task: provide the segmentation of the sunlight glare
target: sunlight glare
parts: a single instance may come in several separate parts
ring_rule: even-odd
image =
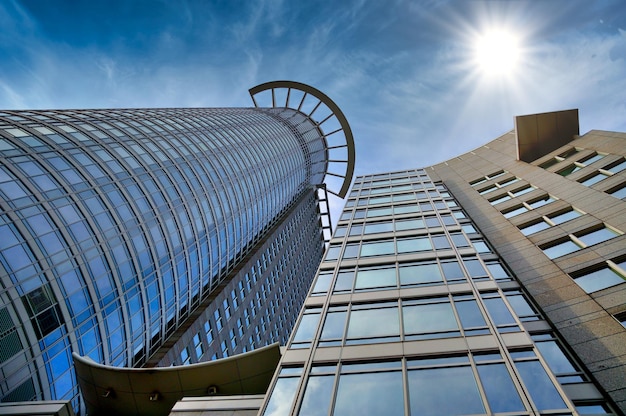
[[[514,72],[520,57],[520,45],[517,37],[508,31],[502,30],[493,30],[478,37],[475,43],[475,61],[484,73],[492,75],[510,75]]]

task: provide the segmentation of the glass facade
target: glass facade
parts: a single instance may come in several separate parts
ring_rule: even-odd
[[[100,363],[118,366],[184,364],[223,357],[277,341],[284,342],[322,255],[324,244],[317,186],[323,186],[328,164],[328,143],[319,122],[300,109],[273,106],[265,108],[7,111],[0,114],[0,311],[2,330],[0,334],[0,397],[3,402],[39,399],[72,400],[77,410],[79,397],[71,356],[72,351]],[[181,340],[169,352],[161,346],[174,335]],[[307,86],[304,94],[317,91]]]
[[[358,177],[310,291],[261,413],[265,415],[476,415],[499,414],[531,415],[546,414],[573,415],[582,413],[611,414],[611,408],[594,387],[589,376],[572,356],[518,280],[443,182],[433,181],[426,171],[422,169]],[[474,184],[497,178],[507,185],[517,186],[517,191],[506,191],[511,198],[526,197],[532,190],[504,179],[505,171],[499,171]],[[534,210],[555,200],[544,197],[546,203],[530,207]]]

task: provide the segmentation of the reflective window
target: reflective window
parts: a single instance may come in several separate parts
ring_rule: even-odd
[[[359,269],[356,276],[355,290],[362,289],[366,289],[380,287],[397,286],[396,277],[396,269],[394,268],[363,269]]]
[[[379,233],[389,232],[393,231],[393,223],[389,222],[387,223],[366,223],[365,226],[364,230],[364,234],[368,234]]]
[[[522,206],[518,207],[503,213],[504,217],[507,218],[511,218],[511,217],[519,215],[523,213],[528,212],[528,210],[525,206]]]
[[[410,401],[410,409],[412,415],[436,416],[443,415],[483,414],[485,411],[475,378],[470,366],[451,367],[408,370],[408,386]]]
[[[294,336],[293,335],[292,343],[306,343],[311,341],[315,333],[320,318],[321,310],[316,308],[314,309],[306,309],[301,319],[297,329]]]
[[[476,366],[492,413],[501,412],[509,412],[524,411],[525,409],[509,373],[504,364],[489,364]]]
[[[547,373],[539,361],[534,360],[530,361],[516,361],[515,365],[535,405],[539,410],[560,409],[564,409],[567,407]]]
[[[401,231],[408,230],[425,228],[424,220],[420,219],[411,219],[409,220],[396,221],[395,224],[396,231]]]
[[[364,305],[353,306],[350,315],[347,333],[347,339],[399,337],[399,320],[397,303],[387,303],[386,304]]]
[[[574,210],[570,210],[549,217],[552,222],[557,225],[573,219],[578,217],[581,215],[578,211]]]
[[[266,408],[263,414],[269,416],[286,416],[290,415],[290,412],[298,385],[299,381],[299,377],[279,377],[273,389]],[[281,375],[288,375],[294,373],[285,368],[281,370]]]
[[[602,228],[597,230],[596,230],[586,234],[577,236],[582,242],[588,246],[590,246],[611,239],[620,235],[614,231],[607,228]]]
[[[333,275],[331,270],[331,272],[320,272],[312,291],[313,294],[320,294],[325,293],[329,290]]]
[[[424,284],[442,282],[443,278],[441,272],[437,263],[422,263],[413,265],[401,266],[399,269],[400,284],[403,285]]]
[[[386,255],[395,254],[394,241],[377,241],[375,242],[363,242],[361,247],[361,251],[360,255],[363,257],[370,256]]]
[[[587,293],[592,293],[613,286],[624,283],[626,278],[615,270],[607,266],[595,271],[594,271],[574,277],[574,281]],[[621,267],[626,266],[626,262],[622,262]]]
[[[520,227],[520,230],[523,234],[527,236],[549,228],[550,226],[549,224],[542,220],[543,221],[536,222],[529,225],[527,225]]]
[[[353,286],[355,271],[353,270],[347,270],[341,269],[337,275],[336,281],[335,283],[334,292],[351,291]]]
[[[446,297],[441,299],[430,299],[425,303],[420,302],[415,304],[411,301],[405,301],[402,308],[403,318],[403,325],[406,339],[419,339],[424,338],[419,336],[413,337],[410,335],[416,335],[432,333],[437,333],[441,336],[452,336],[459,335],[458,326],[451,303]],[[427,337],[432,339],[432,336]]]
[[[403,239],[398,239],[397,244],[398,254],[403,253],[432,250],[433,248],[430,241],[427,237],[417,237],[413,238]]]
[[[404,415],[404,401],[402,372],[398,371],[388,372],[341,374],[338,386],[334,411],[335,415],[357,416]]]
[[[328,410],[332,396],[334,385],[334,375],[311,375],[308,379],[301,407],[298,415],[303,416],[325,416],[328,414]]]
[[[563,256],[581,249],[579,246],[570,240],[567,240],[561,243],[548,247],[542,249],[547,256],[551,259]]]

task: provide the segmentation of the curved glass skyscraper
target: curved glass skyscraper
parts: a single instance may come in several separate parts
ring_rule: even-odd
[[[3,401],[77,398],[77,391],[71,358],[72,351],[101,363],[122,366],[144,366],[174,333],[182,333],[216,295],[253,260],[260,265],[266,256],[255,256],[255,251],[264,246],[268,256],[292,256],[301,246],[283,244],[287,235],[307,243],[309,253],[298,252],[297,256],[312,257],[301,279],[312,279],[324,247],[318,192],[326,190],[325,177],[339,177],[339,186],[330,192],[344,196],[352,175],[354,151],[350,129],[339,109],[324,94],[306,85],[289,82],[263,84],[251,91],[255,108],[8,111],[0,112],[0,396]],[[242,303],[226,294],[224,306],[216,314],[231,314]],[[307,232],[290,234],[279,226],[284,219],[298,219],[297,228]],[[213,341],[206,332],[197,341],[206,348]],[[274,287],[283,269],[271,269]],[[261,98],[272,98],[268,107],[255,106]],[[306,223],[297,212],[308,211]],[[340,173],[330,171],[334,162]],[[278,237],[274,246],[267,241]]]

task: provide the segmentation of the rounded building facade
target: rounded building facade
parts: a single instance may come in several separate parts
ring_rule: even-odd
[[[304,192],[323,183],[328,164],[328,145],[320,123],[299,109],[275,106],[266,108],[7,111],[0,113],[0,352],[0,397],[5,401],[77,398],[77,390],[71,355],[72,351],[98,362],[118,366],[141,366],[232,271],[251,249]]]

